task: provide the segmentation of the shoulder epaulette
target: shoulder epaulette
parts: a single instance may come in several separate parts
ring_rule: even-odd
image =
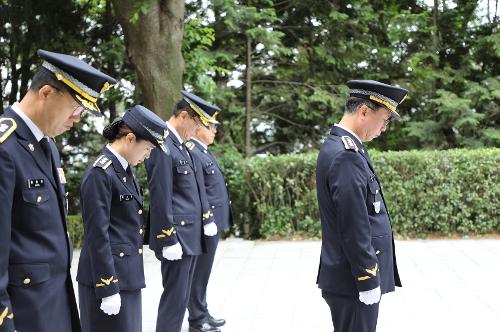
[[[10,118],[0,118],[0,144],[4,142],[16,129],[17,128],[17,124],[14,119]]]
[[[187,141],[185,144],[186,146],[189,150],[193,150],[195,148],[195,144],[191,141]]]
[[[358,152],[358,148],[356,144],[352,138],[348,136],[342,136],[341,139],[343,143],[346,150],[352,150],[356,152]]]
[[[100,155],[96,160],[93,165],[93,167],[100,168],[104,170],[105,170],[112,164],[112,160],[107,157],[104,155]]]

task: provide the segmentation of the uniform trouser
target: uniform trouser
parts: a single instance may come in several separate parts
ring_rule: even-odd
[[[180,332],[188,302],[190,289],[193,276],[195,263],[198,256],[184,255],[181,260],[170,261],[165,259],[162,260],[161,267],[163,282],[163,292],[161,296],[158,311],[156,328],[156,332]]]
[[[220,237],[220,232],[216,235],[211,237],[205,237],[207,253],[198,256],[196,261],[188,306],[189,314],[189,320],[190,324],[201,324],[207,322],[209,317],[209,313],[206,299],[207,289],[217,247]]]
[[[104,332],[108,331],[133,332],[142,332],[142,317],[141,294],[141,290],[131,291],[120,291],[121,305],[118,315],[108,315],[100,309],[102,299],[97,299],[94,288],[79,284],[78,288],[80,309],[80,317],[82,328],[82,332]]]
[[[375,332],[377,323],[379,304],[367,305],[359,301],[358,295],[342,295],[324,291],[322,291],[322,295],[330,308],[334,329],[335,332]]]

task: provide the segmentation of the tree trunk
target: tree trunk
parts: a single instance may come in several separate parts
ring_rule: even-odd
[[[105,11],[103,26],[105,37],[111,36],[116,25],[116,20],[113,16],[111,0],[106,0]],[[109,58],[106,64],[106,72],[112,77],[117,77],[119,76],[115,67],[115,63],[113,58]],[[109,105],[108,105],[110,117],[109,118],[110,123],[116,118],[117,114],[116,101],[112,100],[113,101],[109,101]]]
[[[246,38],[246,76],[245,107],[245,155],[247,159],[252,155],[251,136],[251,112],[252,80],[252,73],[251,75],[252,67],[252,58],[251,60],[252,52],[252,40],[251,38],[247,33]]]
[[[439,46],[438,25],[438,7],[439,5],[438,0],[434,0],[433,15],[433,22],[432,45],[432,49],[434,56],[438,56],[438,60],[433,60],[433,71],[435,74],[438,66],[439,57],[438,54],[439,50]],[[434,79],[432,84],[432,88],[431,92],[432,94],[431,98],[435,98],[436,94],[436,79]]]
[[[138,79],[139,86],[144,100],[144,105],[163,118],[168,119],[172,113],[175,103],[180,100],[184,65],[182,50],[184,11],[184,0],[157,0],[147,1],[147,13],[142,13],[137,6],[138,2],[127,0],[112,0],[118,20],[124,32],[126,46],[129,59],[135,69]],[[134,23],[132,20],[133,14],[139,11],[139,18]]]

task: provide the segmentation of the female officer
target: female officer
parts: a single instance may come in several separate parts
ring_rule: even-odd
[[[143,196],[131,168],[148,158],[152,149],[156,146],[165,151],[163,140],[168,134],[166,124],[156,115],[142,106],[137,105],[127,111],[122,118],[118,118],[104,129],[103,136],[110,141],[95,162],[86,170],[81,183],[81,202],[84,227],[84,242],[79,262],[77,277],[79,285],[79,300],[82,329],[84,332],[103,331],[137,332],[142,330],[141,299],[141,289],[145,287],[142,252],[143,240],[142,220],[143,208]]]

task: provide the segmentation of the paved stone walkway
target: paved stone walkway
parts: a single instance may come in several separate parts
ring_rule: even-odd
[[[404,287],[382,297],[378,327],[378,332],[431,332],[454,331],[494,332],[500,330],[500,240],[424,240],[418,241],[396,241],[398,264]],[[272,242],[259,242],[230,239],[220,243],[208,292],[208,301],[211,312],[215,317],[224,317],[228,323],[221,330],[225,332],[311,332],[333,331],[329,310],[315,284],[320,248],[320,241]],[[143,290],[143,332],[154,332],[158,302],[162,291],[160,265],[150,250],[145,248],[145,259],[147,288]],[[73,266],[73,276],[76,271],[78,256],[76,251]],[[188,331],[186,320],[182,331]]]

